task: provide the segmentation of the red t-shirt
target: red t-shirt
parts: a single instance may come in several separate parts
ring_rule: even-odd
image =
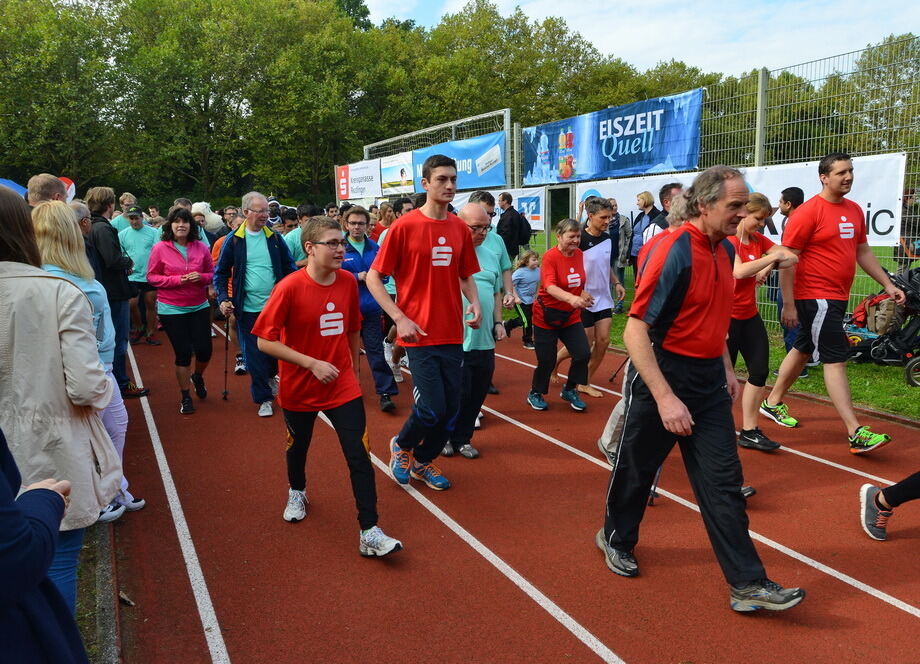
[[[385,241],[371,267],[382,274],[394,277],[397,285],[397,301],[401,310],[427,334],[414,343],[398,342],[405,346],[424,346],[462,343],[464,334],[464,312],[458,280],[467,278],[480,270],[470,232],[466,224],[456,215],[448,213],[445,220],[430,219],[417,209],[400,217],[398,222],[391,225]]]
[[[723,240],[713,248],[708,237],[692,224],[686,224],[666,236],[648,258],[629,315],[640,319],[649,325],[649,337],[655,345],[675,354],[691,357],[709,359],[722,357],[730,320],[734,284],[730,245]]]
[[[734,298],[731,317],[738,320],[745,320],[759,314],[756,302],[756,276],[742,279],[735,279]],[[771,240],[760,233],[754,232],[749,235],[747,243],[742,244],[737,236],[728,236],[728,240],[734,247],[736,253],[743,264],[761,258],[774,244]]]
[[[854,202],[844,199],[839,203],[832,203],[817,195],[796,209],[788,221],[783,236],[783,245],[800,251],[799,261],[795,268],[794,299],[811,299],[848,300],[850,289],[855,275],[857,246],[867,243],[865,220],[861,208]]]
[[[311,371],[284,361],[279,362],[280,385],[277,399],[280,406],[286,410],[314,412],[334,408],[361,396],[361,389],[354,371],[348,333],[359,332],[361,324],[357,282],[353,274],[345,270],[337,270],[334,283],[326,286],[319,284],[309,276],[307,269],[301,269],[289,275],[276,285],[252,329],[255,336],[271,341],[278,341],[299,352],[330,363],[339,370],[336,381],[323,385]]]
[[[533,324],[547,330],[555,327],[546,322],[540,300],[552,308],[571,312],[567,322],[557,327],[566,327],[581,321],[580,309],[574,309],[571,305],[555,298],[547,292],[547,287],[554,285],[573,295],[580,295],[585,289],[586,277],[583,261],[583,252],[576,248],[571,256],[566,257],[557,247],[553,247],[544,254],[541,266],[540,281],[536,300],[533,307]]]

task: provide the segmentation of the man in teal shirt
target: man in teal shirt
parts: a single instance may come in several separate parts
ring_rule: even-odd
[[[161,342],[155,339],[156,321],[156,290],[147,281],[147,266],[153,246],[161,238],[158,230],[144,224],[143,211],[138,205],[130,205],[123,215],[129,225],[118,233],[118,238],[122,249],[133,261],[132,271],[128,278],[138,291],[138,295],[130,300],[130,309],[132,329],[129,340],[133,344],[137,344],[143,339],[148,345],[160,345]]]
[[[484,242],[491,226],[487,211],[478,203],[469,203],[460,210],[459,215],[469,227],[481,270],[473,275],[479,296],[483,323],[476,330],[465,325],[463,372],[461,387],[461,402],[454,429],[447,444],[442,452],[443,456],[452,456],[455,452],[471,460],[480,454],[471,444],[476,419],[488,393],[495,365],[495,342],[506,337],[502,319],[502,268],[500,258]],[[502,242],[502,256],[508,258]],[[464,311],[469,303],[463,298]]]

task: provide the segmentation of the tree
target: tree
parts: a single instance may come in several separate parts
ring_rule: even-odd
[[[361,30],[369,30],[372,26],[369,17],[370,13],[368,8],[363,0],[336,0],[336,4],[347,16],[351,17],[354,22],[355,27]]]

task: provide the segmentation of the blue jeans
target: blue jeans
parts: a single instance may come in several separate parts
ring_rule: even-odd
[[[278,364],[276,359],[260,351],[257,346],[257,339],[251,331],[260,312],[237,312],[239,343],[243,350],[251,380],[251,396],[256,405],[273,399],[269,382],[277,373]]]
[[[397,438],[398,446],[406,450],[414,450],[414,458],[420,463],[429,463],[439,455],[454,429],[459,409],[462,382],[464,352],[461,344],[410,347],[406,348],[414,387],[415,403],[411,412]]]
[[[57,548],[48,571],[47,576],[59,590],[71,612],[75,614],[76,597],[77,572],[79,555],[82,548],[84,529],[60,531]]]
[[[373,375],[376,394],[398,395],[398,390],[393,373],[386,361],[383,350],[383,335],[380,310],[362,316],[361,336],[367,360]]]
[[[791,350],[796,339],[801,326],[797,325],[791,328],[788,328],[782,324],[782,316],[783,300],[781,291],[777,286],[776,293],[777,317],[780,323],[780,326],[783,331],[783,336],[785,348],[787,353]]]
[[[113,301],[109,301],[115,334],[115,346],[113,364],[113,374],[120,389],[125,389],[130,381],[127,374],[126,363],[127,348],[130,330],[130,307],[129,300]]]

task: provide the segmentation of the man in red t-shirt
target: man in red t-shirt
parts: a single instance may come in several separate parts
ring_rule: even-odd
[[[847,429],[850,453],[861,454],[881,448],[891,440],[889,435],[873,432],[860,424],[853,408],[846,370],[848,343],[842,326],[857,262],[899,305],[905,302],[905,294],[894,286],[868,244],[864,214],[857,204],[845,198],[853,184],[853,165],[850,157],[842,153],[831,153],[820,160],[819,169],[822,191],[798,208],[788,221],[782,243],[799,257],[798,266],[781,272],[780,281],[784,303],[781,316],[784,326],[791,327],[801,324],[795,343],[781,364],[777,380],[769,396],[761,405],[761,412],[783,426],[795,427],[798,422],[788,412],[784,397],[809,360],[824,363],[824,379],[828,393]]]
[[[449,489],[450,483],[433,463],[448,440],[460,405],[463,357],[463,324],[476,328],[480,325],[481,314],[477,288],[471,276],[480,270],[469,230],[463,220],[446,210],[456,191],[456,162],[445,155],[433,155],[423,163],[422,184],[428,195],[423,206],[404,215],[389,229],[386,239],[365,278],[369,291],[396,325],[400,344],[406,348],[414,384],[415,404],[401,431],[390,440],[390,471],[399,484],[407,484],[412,476],[436,490]],[[394,276],[398,290],[397,303],[388,296],[382,281],[383,276]],[[463,312],[461,292],[471,304]]]
[[[749,534],[745,500],[742,494],[742,470],[737,450],[732,415],[732,402],[740,390],[729,361],[725,340],[731,313],[733,288],[731,246],[726,240],[746,213],[747,187],[739,170],[717,165],[701,173],[685,193],[688,221],[661,241],[646,261],[623,337],[631,360],[624,381],[625,412],[620,445],[608,487],[605,524],[594,538],[612,572],[631,578],[640,572],[633,551],[638,542],[639,529],[655,474],[677,441],[711,542],[730,589],[730,604],[735,611],[783,610],[799,604],[805,593],[800,588],[785,589],[769,580]]]
[[[282,409],[288,431],[287,468],[290,489],[283,519],[295,523],[306,516],[305,465],[316,417],[321,411],[327,416],[337,434],[348,465],[360,525],[359,552],[365,556],[382,556],[401,550],[400,541],[386,535],[377,524],[375,477],[366,444],[366,418],[356,370],[361,319],[356,278],[348,271],[341,269],[346,241],[337,221],[320,217],[310,220],[302,232],[302,246],[309,259],[306,268],[292,273],[276,285],[253,327],[259,350],[279,360],[280,385],[277,400]]]

